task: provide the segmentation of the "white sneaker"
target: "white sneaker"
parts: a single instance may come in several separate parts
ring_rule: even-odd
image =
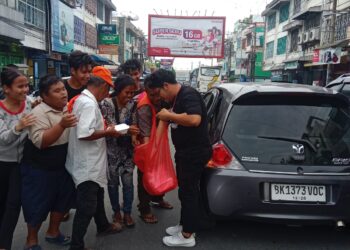
[[[178,225],[166,228],[166,233],[171,236],[173,236],[179,233],[180,232],[182,232],[183,226],[178,224]]]
[[[195,238],[192,233],[191,237],[187,238],[184,237],[181,231],[176,234],[177,235],[163,237],[163,242],[166,246],[173,247],[194,247],[196,244]]]

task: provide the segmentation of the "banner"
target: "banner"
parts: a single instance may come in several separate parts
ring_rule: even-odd
[[[160,59],[160,68],[168,70],[171,70],[174,62],[174,59]]]
[[[313,64],[321,64],[319,65],[328,64],[338,64],[340,63],[341,55],[341,48],[329,48],[325,49],[318,49],[314,50],[313,57]]]
[[[224,53],[225,20],[225,17],[205,17],[171,16],[149,15],[148,56],[185,57],[210,58],[224,58]]]
[[[72,13],[72,9],[63,3],[59,1],[51,1],[52,21],[52,50],[63,53],[70,53],[74,48],[74,22]]]

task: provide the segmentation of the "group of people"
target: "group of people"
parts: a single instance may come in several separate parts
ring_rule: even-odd
[[[161,69],[154,72],[145,79],[144,86],[140,86],[141,65],[138,60],[128,60],[121,67],[121,73],[113,83],[111,72],[102,66],[96,66],[89,55],[80,51],[73,51],[68,58],[72,77],[65,81],[54,75],[47,75],[41,78],[39,84],[41,103],[31,103],[27,96],[29,88],[28,79],[13,67],[5,67],[1,73],[1,83],[6,97],[0,104],[0,250],[11,249],[13,235],[22,206],[28,232],[24,250],[42,250],[37,237],[41,226],[49,215],[49,223],[45,238],[47,242],[59,245],[70,245],[71,250],[85,250],[84,238],[91,219],[95,220],[98,237],[119,232],[125,227],[133,227],[135,223],[131,215],[134,196],[133,176],[135,165],[133,159],[135,146],[149,142],[152,129],[153,110],[157,111],[156,120],[169,123],[172,129],[172,138],[176,151],[175,157],[181,207],[180,223],[166,229],[167,236],[163,238],[163,243],[168,246],[195,246],[195,232],[199,229],[200,203],[199,183],[202,172],[211,155],[211,150],[207,130],[206,108],[200,95],[196,90],[178,84],[173,72]],[[137,186],[139,202],[138,207],[142,220],[147,223],[156,223],[157,219],[151,210],[150,203],[169,210],[173,206],[164,200],[164,195],[154,197],[148,193],[142,183],[143,173],[139,169]],[[68,218],[71,208],[76,208],[71,236],[67,236],[60,231],[60,223]],[[109,222],[106,215],[104,204],[104,185],[107,189],[113,211],[113,221]],[[124,123],[129,126],[128,132],[124,135],[115,129],[115,125]],[[120,205],[119,186],[122,186],[122,206]],[[149,103],[138,107],[138,102]]]

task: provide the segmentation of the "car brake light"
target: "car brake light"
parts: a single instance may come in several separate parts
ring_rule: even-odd
[[[208,163],[207,166],[209,168],[226,168],[231,169],[242,170],[244,169],[242,165],[235,158],[227,148],[222,142],[216,143],[218,144],[213,145],[213,150],[212,157]]]

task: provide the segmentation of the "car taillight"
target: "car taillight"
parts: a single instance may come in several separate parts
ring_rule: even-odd
[[[232,169],[241,170],[245,169],[243,167],[226,147],[222,142],[216,143],[218,144],[213,145],[213,151],[211,160],[208,162],[207,167],[212,168],[225,168]]]

